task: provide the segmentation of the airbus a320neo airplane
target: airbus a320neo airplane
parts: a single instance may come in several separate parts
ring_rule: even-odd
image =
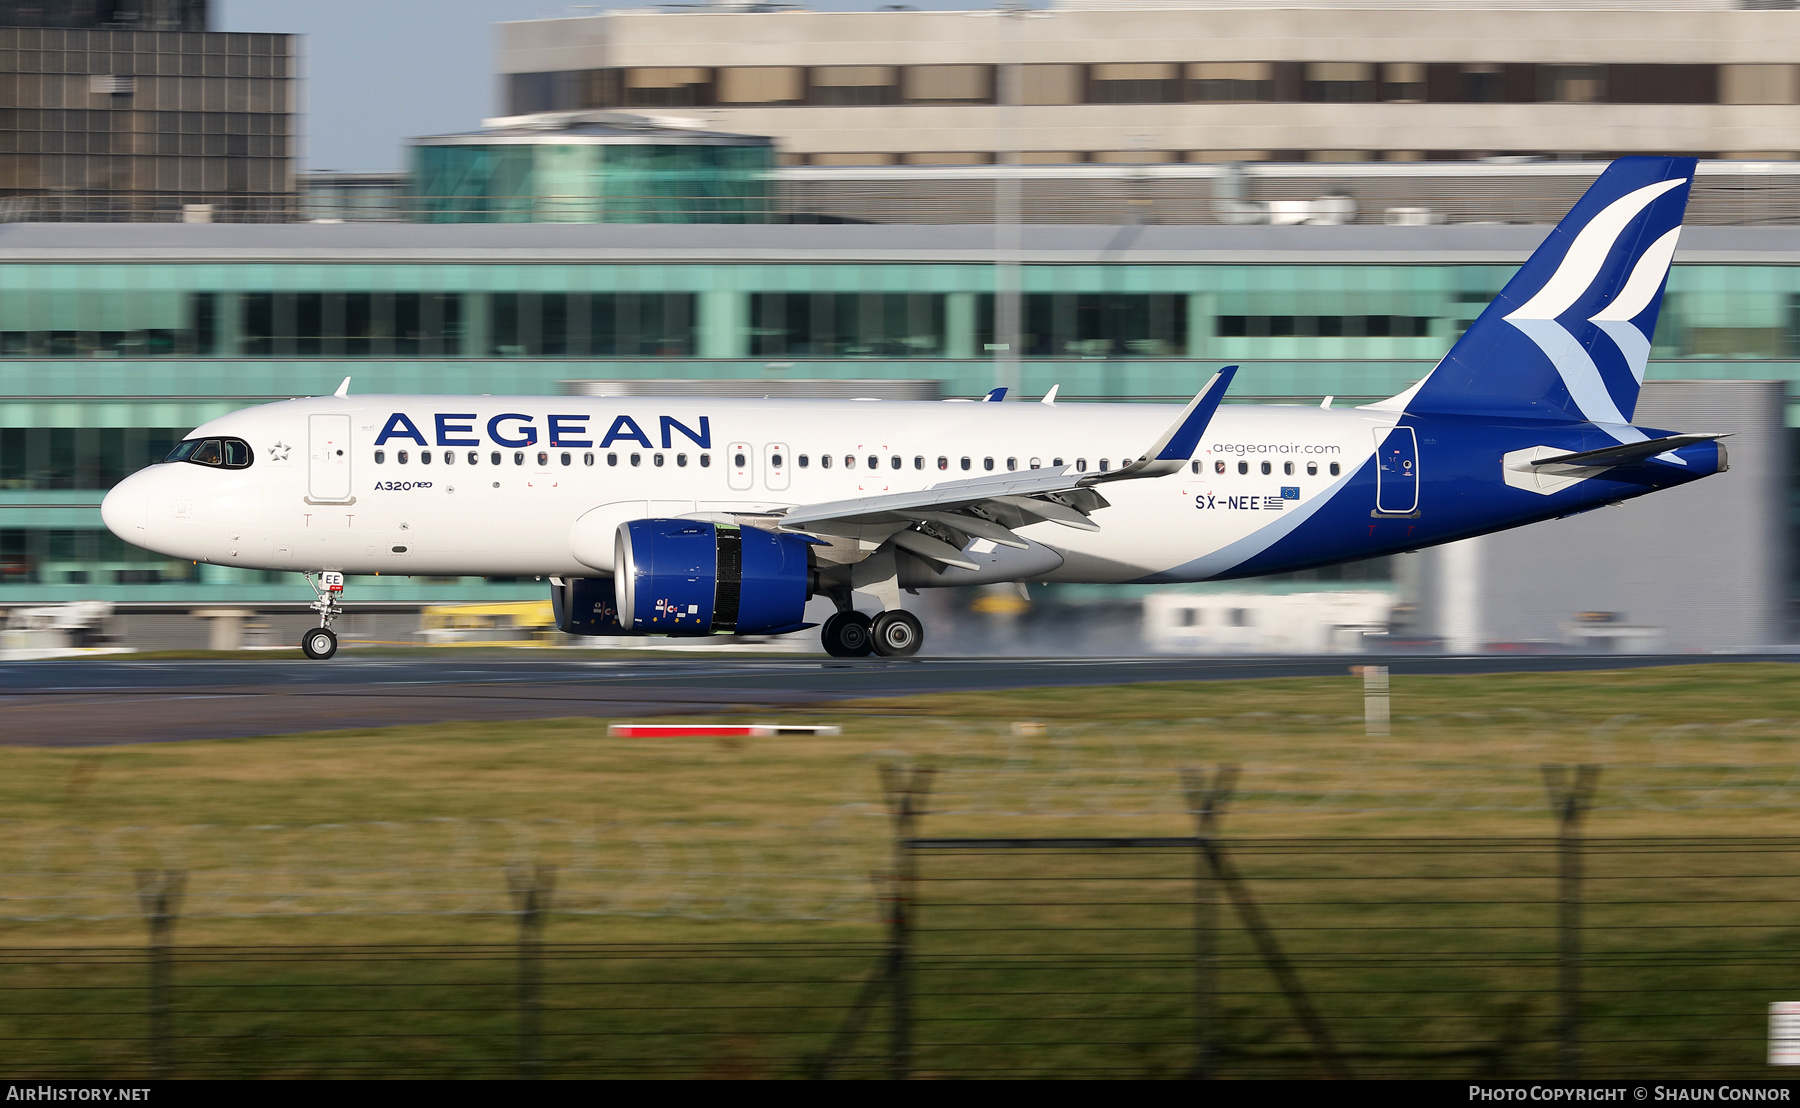
[[[1598,507],[1724,471],[1727,457],[1715,434],[1679,434],[1631,424],[1696,162],[1689,158],[1635,157],[1614,161],[1436,367],[1404,394],[1360,408],[1220,405],[1236,367],[1220,370],[1185,408],[1114,404],[1008,403],[423,396],[324,396],[258,406],[205,423],[165,459],[116,485],[101,507],[106,525],[124,540],[165,555],[227,566],[304,572],[321,622],[302,639],[308,658],[331,657],[345,574],[548,576],[559,627],[575,635],[781,634],[803,630],[809,597],[829,597],[837,610],[821,628],[828,654],[910,656],[924,637],[904,598],[920,589],[1002,582],[1192,582],[1282,572],[1416,549]]]

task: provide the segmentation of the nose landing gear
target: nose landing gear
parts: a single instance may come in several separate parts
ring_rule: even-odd
[[[308,630],[301,640],[301,648],[304,655],[311,660],[323,660],[331,658],[338,650],[338,638],[329,626],[344,612],[340,598],[344,588],[344,574],[336,571],[321,571],[317,583],[311,573],[302,574],[315,593],[316,599],[309,609],[319,613],[321,623],[319,627]]]

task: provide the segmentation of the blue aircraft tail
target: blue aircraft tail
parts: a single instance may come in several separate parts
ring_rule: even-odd
[[[1628,425],[1634,412],[1696,164],[1692,157],[1628,157],[1614,160],[1423,382],[1388,404],[1412,412],[1503,415]]]

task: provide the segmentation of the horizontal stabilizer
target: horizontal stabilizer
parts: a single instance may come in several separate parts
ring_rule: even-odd
[[[1689,433],[1669,436],[1579,452],[1537,458],[1527,463],[1534,468],[1550,466],[1615,467],[1650,458],[1680,447],[1696,443],[1716,440],[1728,436],[1720,433]]]

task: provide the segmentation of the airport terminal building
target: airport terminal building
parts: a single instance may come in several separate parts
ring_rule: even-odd
[[[100,599],[174,604],[293,601],[301,585],[292,576],[170,562],[122,544],[101,527],[97,504],[113,481],[160,456],[193,425],[244,405],[333,390],[347,376],[354,392],[521,393],[723,391],[739,395],[975,396],[1001,383],[1032,399],[1058,384],[1063,400],[1184,400],[1216,364],[1242,363],[1234,401],[1356,403],[1395,394],[1426,373],[1546,233],[1531,226],[1365,227],[1026,227],[1020,257],[1020,354],[996,360],[992,249],[968,228],[855,226],[212,225],[60,224],[0,228],[0,425],[0,602]],[[1793,379],[1800,366],[1800,228],[1693,227],[1682,238],[1649,371],[1653,379]],[[386,579],[358,584],[358,600],[538,599],[536,582]]]
[[[115,540],[98,518],[104,491],[207,419],[250,404],[330,391],[423,393],[823,395],[920,399],[972,397],[1005,385],[1016,399],[1183,402],[1218,364],[1242,364],[1231,401],[1344,405],[1395,395],[1428,372],[1614,154],[1641,152],[1709,154],[1701,164],[1648,368],[1652,382],[1775,382],[1733,394],[1770,410],[1771,433],[1732,456],[1762,475],[1728,518],[1772,521],[1767,557],[1716,567],[1755,608],[1800,593],[1784,560],[1792,492],[1785,440],[1800,417],[1785,398],[1800,371],[1799,13],[1789,5],[1712,0],[1566,1],[1319,0],[1279,7],[1222,0],[1086,0],[1030,12],[625,12],[501,25],[496,36],[500,118],[479,131],[414,140],[414,175],[335,180],[342,197],[282,201],[283,222],[176,223],[181,206],[118,209],[146,222],[53,222],[82,215],[33,204],[0,215],[0,606],[96,599],[174,615],[224,607],[302,605],[309,595],[297,577],[164,560]],[[538,581],[385,577],[357,582],[355,600],[411,614],[420,604],[543,599]],[[1435,569],[1395,561],[1263,584],[1274,590],[1328,580],[1430,590]],[[266,218],[220,202],[209,218]]]

